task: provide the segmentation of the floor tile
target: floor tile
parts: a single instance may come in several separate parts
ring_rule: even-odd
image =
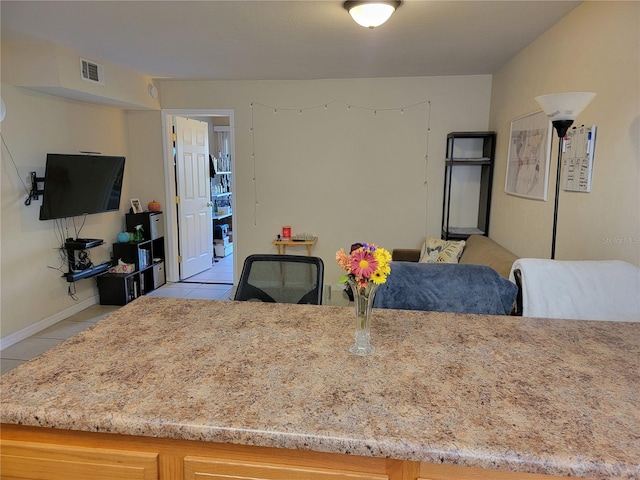
[[[192,292],[188,294],[186,298],[202,299],[217,300],[229,300],[231,293],[232,289],[224,285],[202,284],[197,289]]]
[[[66,320],[80,322],[86,322],[95,323],[100,320],[106,316],[110,313],[120,308],[119,306],[103,305],[96,304],[89,307],[67,318]]]
[[[182,283],[208,283],[233,284],[233,254],[222,258],[217,258],[212,267],[191,277],[182,280]]]
[[[186,298],[193,290],[193,289],[186,291],[177,289],[165,288],[163,287],[147,294],[149,296],[163,297],[176,298]]]
[[[208,290],[223,291],[227,291],[233,288],[229,285],[221,284],[210,284],[204,283],[196,286],[196,290]]]
[[[25,363],[25,361],[21,360],[7,359],[4,358],[0,359],[0,375],[1,375],[15,368],[23,363]]]
[[[188,283],[180,282],[178,283],[167,283],[158,289],[154,290],[151,294],[157,293],[157,292],[170,290],[176,292],[188,293],[192,291],[197,288],[200,284],[192,283]]]
[[[95,322],[87,322],[73,321],[69,319],[66,319],[55,324],[39,332],[32,337],[37,338],[44,338],[64,340],[95,324],[98,320]]]
[[[41,354],[62,342],[63,340],[59,339],[45,338],[40,338],[32,336],[15,344],[8,347],[1,352],[2,359],[23,360],[28,360]]]

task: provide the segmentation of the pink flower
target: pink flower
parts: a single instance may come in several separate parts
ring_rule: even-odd
[[[357,250],[351,253],[351,261],[350,263],[351,273],[359,277],[368,279],[376,270],[378,266],[378,263],[375,256],[371,251],[362,249],[363,250]]]

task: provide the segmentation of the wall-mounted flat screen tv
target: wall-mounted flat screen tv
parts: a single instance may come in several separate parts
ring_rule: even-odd
[[[78,154],[58,154],[48,153],[47,157],[44,184],[43,203],[40,210],[40,220],[46,220],[119,210],[123,181],[125,157]]]

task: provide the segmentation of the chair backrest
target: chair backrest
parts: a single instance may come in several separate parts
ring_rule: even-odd
[[[234,300],[245,301],[257,301],[281,303],[312,304],[320,305],[322,301],[322,296],[324,273],[324,265],[322,259],[318,257],[290,255],[264,254],[252,254],[245,259]]]

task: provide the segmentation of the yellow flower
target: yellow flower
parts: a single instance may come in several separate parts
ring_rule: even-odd
[[[391,262],[392,258],[391,255],[388,250],[387,250],[383,248],[379,247],[375,250],[374,254],[379,263],[383,264],[387,264]]]
[[[386,282],[386,275],[379,270],[378,269],[370,278],[373,283],[378,285],[382,284]]]
[[[391,270],[390,265],[386,264],[379,264],[378,269],[379,272],[385,275],[385,276],[390,274],[391,272]]]

